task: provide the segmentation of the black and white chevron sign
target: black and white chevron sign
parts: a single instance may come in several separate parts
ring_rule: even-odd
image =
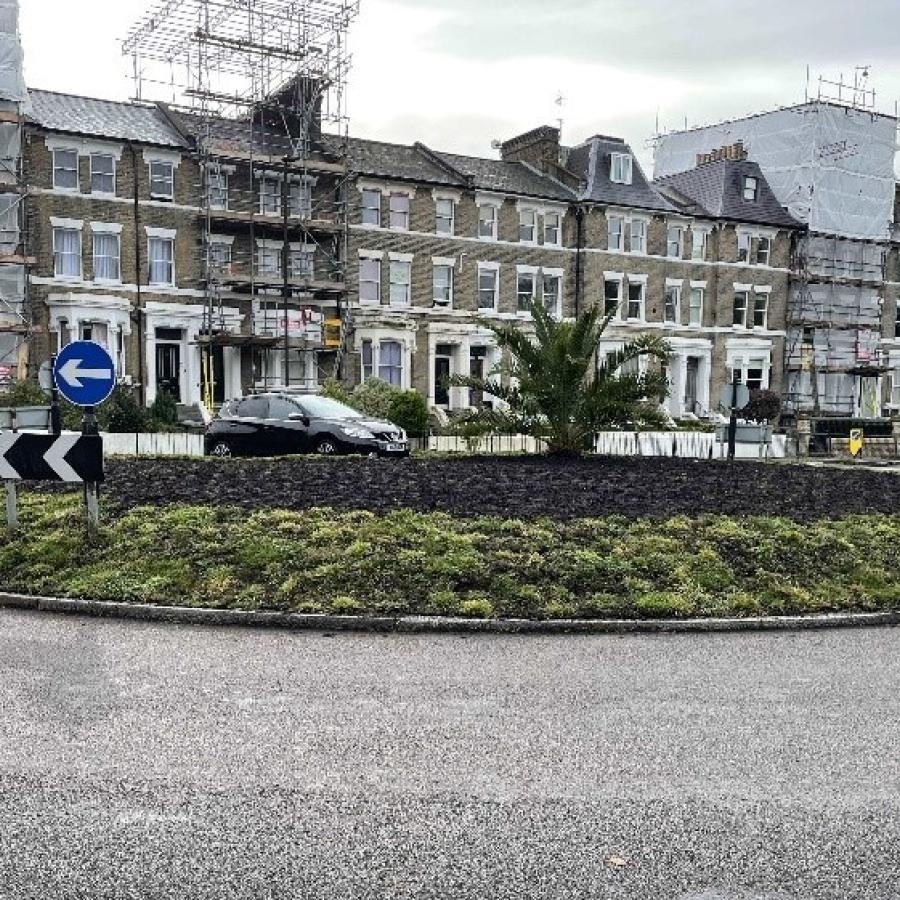
[[[104,480],[102,438],[96,435],[67,434],[60,436],[30,433],[0,432],[0,481],[59,481],[72,483],[97,482]]]

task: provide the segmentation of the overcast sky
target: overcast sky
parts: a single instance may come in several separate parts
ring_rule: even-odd
[[[354,62],[350,92],[351,131],[360,136],[409,143],[419,140],[438,149],[491,156],[490,142],[564,118],[564,142],[575,143],[596,132],[626,137],[648,166],[651,155],[646,146],[658,122],[663,129],[709,122],[803,100],[808,65],[813,75],[852,77],[854,65],[871,65],[871,86],[878,91],[878,106],[891,114],[900,95],[899,0],[638,0],[629,4],[620,0],[361,0],[362,12],[350,35]],[[23,0],[21,14],[28,84],[36,87],[122,100],[132,96],[127,62],[120,54],[118,41],[149,3],[144,0]]]

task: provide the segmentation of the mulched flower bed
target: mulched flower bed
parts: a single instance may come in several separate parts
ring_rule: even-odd
[[[365,509],[378,512],[406,508],[421,512],[440,511],[463,517],[494,516],[528,519],[547,517],[560,520],[610,516],[666,518],[680,514],[781,515],[802,521],[874,512],[900,513],[900,476],[890,473],[801,466],[666,459],[591,458],[580,460],[556,461],[538,457],[465,457],[457,459],[370,460],[360,458],[244,460],[110,460],[103,492],[106,509],[179,503],[233,505],[250,509],[265,508],[302,509],[325,506],[341,510]],[[32,490],[53,490],[35,484]]]

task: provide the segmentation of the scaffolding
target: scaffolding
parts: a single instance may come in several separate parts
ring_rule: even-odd
[[[204,399],[210,407],[222,401],[224,352],[236,350],[254,388],[279,385],[316,389],[323,376],[339,377],[351,326],[346,298],[349,121],[346,108],[346,89],[351,60],[347,45],[349,29],[359,10],[359,0],[167,0],[156,5],[134,27],[122,46],[132,58],[136,100],[154,100],[195,149],[201,201],[198,269],[205,294],[205,314],[200,339]],[[238,332],[234,323],[243,317],[244,325]]]
[[[27,373],[30,322],[27,312],[27,291],[26,268],[35,261],[26,256],[24,202],[26,194],[22,152],[24,121],[28,98],[23,76],[21,43],[18,28],[18,0],[0,0],[0,120],[0,390],[14,379],[24,377]]]

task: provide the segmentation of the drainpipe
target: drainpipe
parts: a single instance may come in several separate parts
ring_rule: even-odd
[[[141,288],[142,259],[141,254],[139,191],[139,184],[137,158],[137,153],[134,144],[129,143],[133,174],[133,193],[134,197],[133,216],[135,239],[135,259],[134,270],[136,289],[136,319],[138,343],[138,371],[140,404],[143,409],[146,405],[145,352],[144,327]]]
[[[584,234],[584,208],[580,205],[576,207],[576,258],[575,281],[575,317],[579,317],[582,306],[583,282]]]

